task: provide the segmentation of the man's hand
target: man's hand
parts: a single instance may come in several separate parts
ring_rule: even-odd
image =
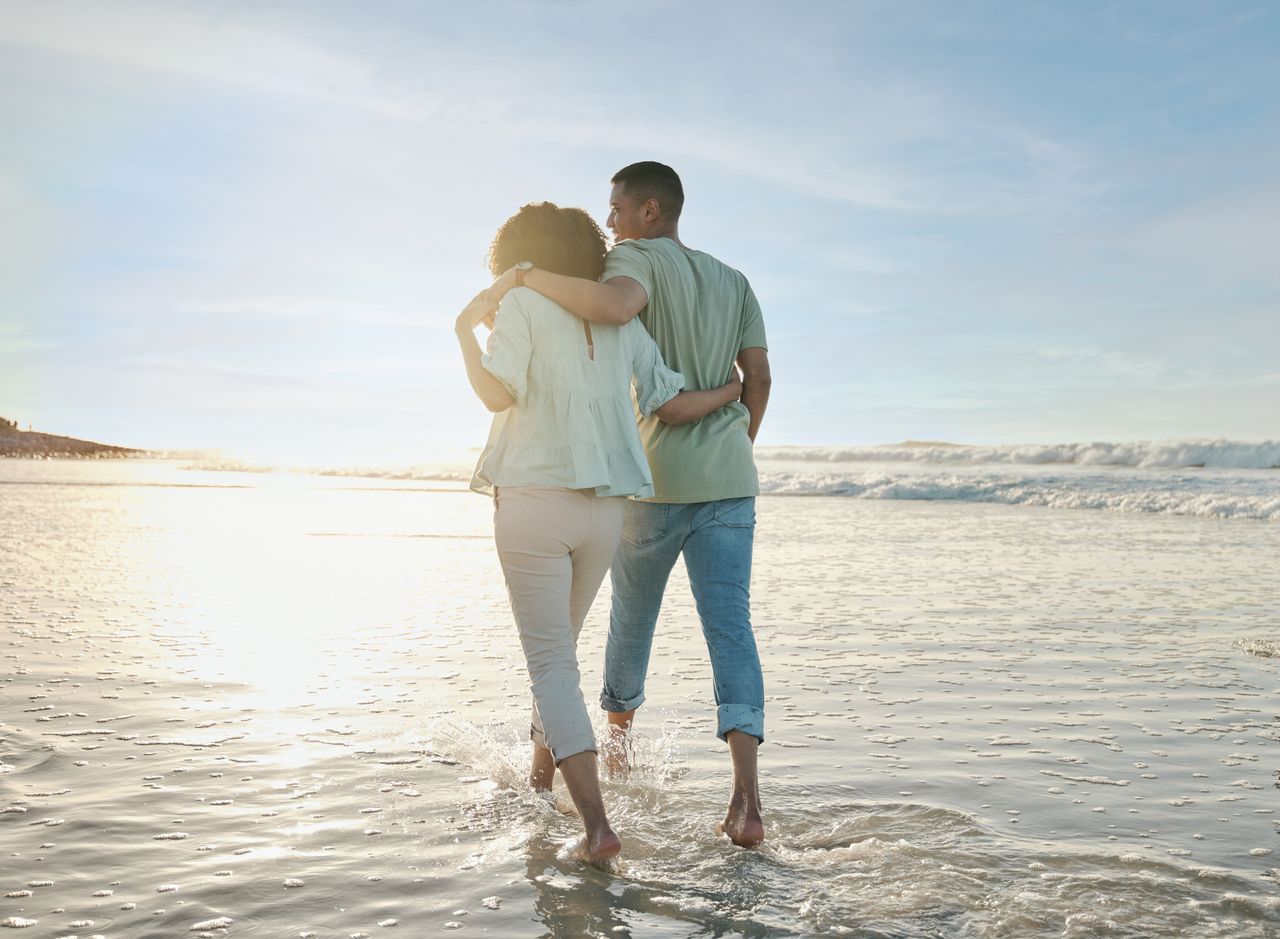
[[[493,297],[495,303],[500,302],[507,292],[516,285],[516,280],[517,268],[513,266],[502,273],[487,290]]]

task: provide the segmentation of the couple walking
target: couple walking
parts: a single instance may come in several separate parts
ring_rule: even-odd
[[[621,850],[600,796],[594,733],[581,692],[576,637],[607,570],[613,593],[601,700],[616,745],[624,741],[643,696],[653,635],[669,573],[683,555],[713,668],[718,736],[729,745],[734,782],[722,830],[738,845],[754,847],[764,838],[757,785],[756,750],[763,737],[763,679],[749,615],[749,588],[757,481],[751,449],[769,397],[770,377],[761,310],[745,277],[709,255],[684,246],[677,233],[684,192],[674,169],[643,161],[624,168],[612,178],[608,223],[617,244],[608,251],[605,236],[585,212],[545,203],[525,206],[498,230],[488,257],[496,282],[473,299],[458,317],[456,329],[472,389],[496,416],[471,487],[494,496],[496,544],[530,677],[533,702],[531,784],[549,790],[558,768],[585,826],[581,855],[598,862]],[[487,352],[482,352],[473,331],[482,321],[492,325]]]

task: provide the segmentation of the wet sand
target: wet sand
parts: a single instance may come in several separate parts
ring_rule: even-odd
[[[183,472],[160,464],[0,463],[0,608],[5,666],[0,691],[0,924],[24,936],[410,936],[482,931],[492,935],[969,937],[974,936],[1266,936],[1280,934],[1276,771],[1280,766],[1280,663],[1273,640],[1280,615],[1280,526],[1270,523],[984,505],[773,497],[761,498],[753,602],[768,687],[768,741],[761,752],[767,846],[745,853],[713,834],[728,790],[727,753],[714,736],[709,669],[682,573],[669,585],[632,777],[605,783],[605,796],[625,850],[614,870],[594,870],[566,856],[575,822],[522,788],[528,755],[526,681],[490,539],[487,500],[446,485],[256,474]],[[607,585],[584,630],[581,652],[588,698],[595,697],[607,610]]]

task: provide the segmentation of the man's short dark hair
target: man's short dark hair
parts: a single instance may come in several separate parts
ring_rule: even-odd
[[[654,161],[643,161],[631,164],[618,171],[611,179],[612,184],[623,183],[626,196],[646,200],[651,198],[657,201],[662,216],[673,221],[679,218],[684,202],[683,188],[679,176],[670,166]]]

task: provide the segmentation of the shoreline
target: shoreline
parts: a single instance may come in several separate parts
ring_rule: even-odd
[[[0,458],[39,459],[61,458],[80,459],[92,459],[108,457],[138,457],[150,455],[150,451],[100,443],[76,438],[31,431],[21,431],[5,422],[0,422]]]

